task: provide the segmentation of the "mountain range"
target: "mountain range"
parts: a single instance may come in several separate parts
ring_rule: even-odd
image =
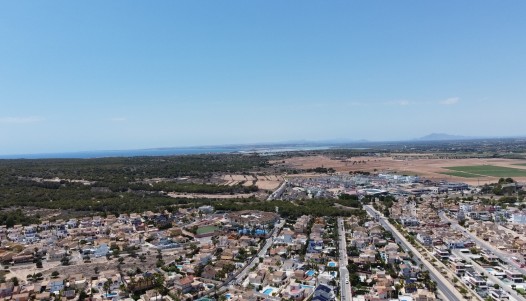
[[[446,134],[444,133],[432,133],[430,134],[416,139],[414,140],[425,141],[436,141],[455,140],[467,140],[481,138],[479,137],[463,136]]]

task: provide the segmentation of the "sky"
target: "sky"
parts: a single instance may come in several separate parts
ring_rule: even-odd
[[[526,136],[526,17],[526,0],[497,1],[420,0],[382,1],[371,0],[357,1],[214,1],[160,1],[0,1],[0,154],[15,154],[274,142],[295,140],[364,139],[375,141],[414,139],[435,132],[469,136]]]

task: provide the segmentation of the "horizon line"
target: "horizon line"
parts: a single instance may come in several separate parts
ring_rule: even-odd
[[[205,150],[209,148],[231,148],[275,146],[292,146],[296,145],[324,147],[329,148],[339,146],[364,144],[395,143],[416,143],[466,141],[484,140],[488,139],[492,140],[503,139],[517,139],[526,138],[526,136],[492,136],[486,137],[453,135],[433,133],[420,138],[393,140],[376,140],[358,139],[345,141],[345,139],[306,140],[296,140],[273,142],[243,143],[239,143],[199,145],[139,148],[107,149],[83,150],[66,151],[26,153],[6,154],[0,154],[0,160],[19,159],[30,159],[23,156],[36,157],[31,159],[55,159],[66,158],[70,159],[81,158],[103,158],[112,156],[90,157],[44,157],[38,158],[38,156],[68,155],[96,153],[128,152],[139,151],[186,150],[185,149]],[[451,138],[437,139],[426,139],[426,137],[439,134],[448,136]],[[206,152],[191,153],[194,154],[210,154]],[[239,152],[244,151],[240,149],[232,152]],[[216,153],[230,153],[217,151]],[[184,154],[172,154],[175,155],[186,155]],[[142,155],[145,156],[156,156],[154,155]],[[170,156],[168,155],[158,155],[161,156]]]

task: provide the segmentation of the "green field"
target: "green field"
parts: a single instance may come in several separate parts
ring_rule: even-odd
[[[477,175],[469,173],[457,171],[451,171],[449,172],[441,172],[441,174],[458,177],[471,178],[478,178],[482,176],[478,175]]]
[[[196,232],[197,235],[200,235],[214,232],[214,231],[218,230],[218,228],[214,226],[202,226],[204,227],[199,227]]]
[[[447,167],[444,168],[453,171],[444,174],[447,174],[462,177],[471,178],[483,176],[500,177],[526,177],[526,169],[523,169],[504,167],[489,165],[480,165],[476,166],[465,166]]]

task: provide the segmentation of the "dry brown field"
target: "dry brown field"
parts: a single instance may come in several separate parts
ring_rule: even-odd
[[[244,198],[248,198],[256,194],[252,193],[254,194],[235,194],[229,195],[231,194],[211,194],[189,193],[181,193],[171,192],[167,194],[169,197],[176,198],[200,199],[208,199],[206,198],[215,199],[223,199]]]
[[[232,186],[241,183],[245,186],[249,186],[255,183],[260,189],[273,191],[279,187],[283,181],[283,176],[279,175],[242,175],[228,174],[221,177],[224,182],[223,184]]]
[[[526,164],[526,160],[500,159],[429,159],[424,155],[407,155],[405,160],[398,160],[391,157],[355,157],[343,160],[339,158],[333,158],[321,155],[304,157],[295,157],[284,159],[285,163],[282,163],[283,160],[271,162],[276,165],[283,165],[291,168],[300,169],[312,169],[318,167],[332,168],[341,173],[348,173],[352,171],[383,172],[395,172],[401,174],[412,175],[416,175],[434,180],[443,180],[463,182],[473,185],[498,182],[498,177],[492,177],[486,176],[478,178],[469,178],[453,176],[442,174],[451,171],[444,168],[446,167],[484,165],[490,165],[520,169],[526,169],[526,166],[519,166],[515,164]],[[517,178],[513,178],[520,182],[526,182],[526,177]],[[397,154],[397,157],[404,157]]]

